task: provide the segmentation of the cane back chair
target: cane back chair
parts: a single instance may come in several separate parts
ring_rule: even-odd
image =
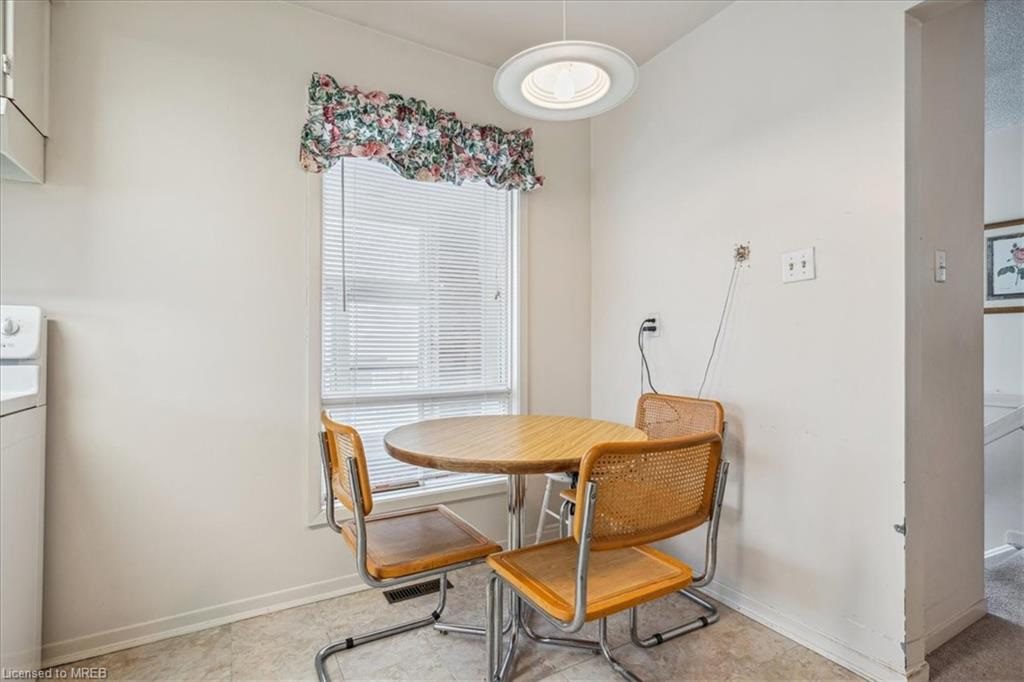
[[[724,410],[719,402],[711,400],[663,394],[645,393],[638,399],[635,417],[635,427],[644,431],[651,440],[656,439],[675,438],[691,434],[713,431],[724,437]],[[570,509],[575,500],[575,487],[561,491],[563,510]]]
[[[719,401],[670,395],[647,393],[638,398],[635,423],[636,427],[646,432],[649,439],[675,438],[680,436],[711,431],[721,434],[724,427],[724,411]]]
[[[427,577],[439,576],[439,601],[436,609],[427,617],[336,641],[325,646],[315,655],[315,666],[320,682],[329,682],[324,661],[334,653],[386,637],[430,625],[444,632],[451,631],[484,633],[483,629],[460,625],[446,625],[438,622],[445,607],[448,572],[482,562],[489,555],[501,548],[443,505],[424,507],[371,516],[373,500],[365,454],[360,436],[354,428],[332,421],[325,412],[320,416],[324,430],[320,432],[321,456],[326,492],[326,515],[328,526],[341,535],[355,554],[358,573],[367,585],[381,588],[399,585]],[[352,513],[352,519],[340,524],[335,520],[334,505],[336,498]]]
[[[637,400],[635,427],[645,432],[649,439],[675,438],[709,431],[717,433],[724,439],[725,430],[724,409],[718,401],[663,394],[646,393]],[[680,595],[701,607],[706,613],[692,620],[645,637],[639,634],[638,612],[635,607],[629,613],[631,638],[635,645],[648,648],[717,622],[719,618],[717,607],[690,588],[704,587],[711,582],[715,572],[717,556],[717,539],[722,496],[727,478],[729,464],[723,458],[716,473],[716,502],[711,509],[705,545],[704,572],[695,576],[688,588],[680,591]],[[576,501],[576,489],[562,491],[561,527],[567,529]],[[634,501],[639,504],[644,504],[641,496]]]
[[[681,561],[647,545],[682,533],[705,523],[720,500],[716,486],[721,458],[721,437],[713,431],[678,438],[624,443],[603,443],[592,448],[582,460],[576,502],[580,511],[573,521],[573,536],[491,555],[487,561],[492,570],[487,593],[488,675],[492,681],[508,678],[511,656],[502,656],[502,592],[505,585],[564,632],[577,632],[588,622],[598,620],[598,647],[616,672],[630,681],[639,679],[612,657],[607,641],[607,617],[683,589],[693,582],[693,570]]]

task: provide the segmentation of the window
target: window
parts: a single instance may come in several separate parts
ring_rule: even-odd
[[[378,162],[346,158],[323,176],[322,251],[322,357],[321,403],[333,419],[356,427],[363,437],[372,487],[376,492],[465,481],[468,475],[414,467],[390,458],[383,446],[383,436],[392,428],[420,420],[456,416],[506,414],[516,412],[513,356],[516,301],[514,287],[515,193],[469,182],[461,186],[408,181]]]

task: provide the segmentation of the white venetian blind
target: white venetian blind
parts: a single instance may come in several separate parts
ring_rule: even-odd
[[[513,193],[470,181],[461,186],[409,181],[377,162],[349,158],[335,165],[323,177],[322,304],[322,403],[333,419],[352,425],[362,433],[372,483],[377,490],[418,485],[452,474],[402,464],[385,453],[382,438],[389,429],[420,420],[441,417],[508,413],[512,410],[511,343],[513,305],[511,294]]]

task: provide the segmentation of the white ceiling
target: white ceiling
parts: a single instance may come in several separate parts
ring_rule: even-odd
[[[296,4],[454,55],[498,68],[510,56],[530,46],[561,39],[562,5],[561,0],[292,0]],[[572,0],[567,3],[567,38],[604,42],[626,51],[640,65],[729,5],[728,0]],[[990,130],[1024,122],[1024,2],[1017,0],[987,0],[986,5],[986,127]]]
[[[556,0],[401,1],[363,1],[292,0],[297,4],[451,54],[496,67],[518,52],[534,45],[561,39],[562,3]],[[640,65],[727,6],[729,1],[574,0],[567,3],[567,38],[603,42],[624,50]]]
[[[1011,125],[1024,123],[1024,3],[1017,0],[989,0],[986,4],[986,129],[992,130]]]

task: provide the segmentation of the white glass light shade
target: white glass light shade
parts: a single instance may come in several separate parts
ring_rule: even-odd
[[[560,41],[530,48],[509,59],[497,72],[494,82],[494,91],[500,102],[512,111],[534,118],[548,120],[574,120],[592,117],[616,106],[626,100],[634,91],[638,82],[639,70],[634,61],[622,51],[603,44],[584,41]]]

